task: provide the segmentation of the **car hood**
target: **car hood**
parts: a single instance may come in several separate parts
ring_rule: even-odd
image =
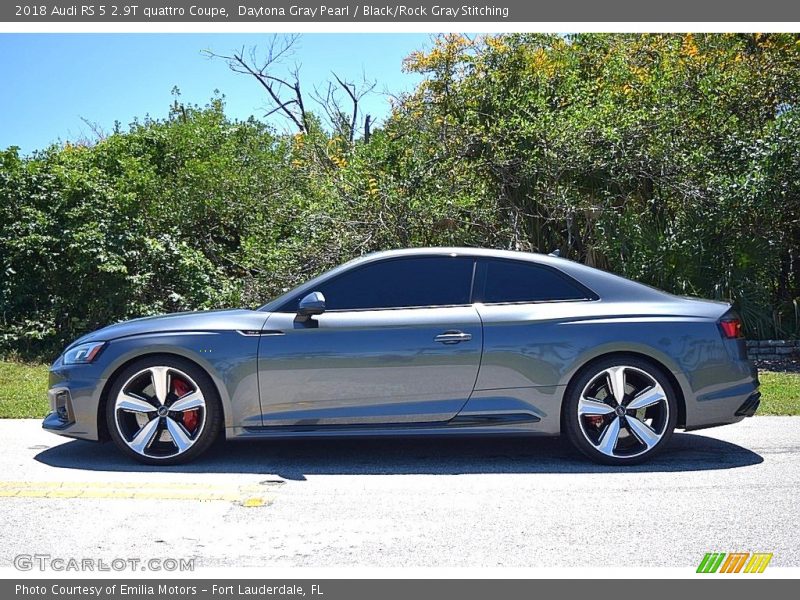
[[[270,313],[243,309],[221,310],[175,313],[164,315],[140,318],[113,324],[88,334],[74,341],[69,347],[82,343],[94,341],[108,341],[142,334],[196,331],[260,330]]]

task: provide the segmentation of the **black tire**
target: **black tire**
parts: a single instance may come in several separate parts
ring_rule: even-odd
[[[135,361],[117,374],[111,387],[106,402],[106,423],[111,438],[119,449],[128,456],[141,463],[151,465],[174,465],[190,462],[202,454],[213,444],[222,428],[223,418],[219,395],[213,382],[206,372],[195,364],[185,359],[169,355],[152,355]],[[190,446],[184,451],[179,451],[175,443],[177,454],[160,456],[148,455],[135,451],[123,437],[122,422],[129,418],[126,413],[120,411],[119,421],[117,416],[116,401],[123,387],[133,378],[144,371],[156,367],[166,367],[169,371],[169,378],[186,375],[200,392],[205,404],[202,409],[203,419],[199,426],[200,430],[193,433]],[[168,419],[156,416],[163,422]]]
[[[573,447],[590,459],[600,464],[620,466],[639,464],[651,459],[667,445],[676,425],[678,413],[678,400],[672,385],[661,369],[648,361],[637,357],[610,357],[598,361],[580,371],[568,387],[563,404],[563,432]],[[586,411],[586,406],[596,406],[588,394],[583,404],[580,399],[585,391],[596,391],[604,403],[617,406],[608,369],[615,371],[621,367],[630,369],[623,369],[624,388],[631,391],[623,394],[622,408],[615,408],[614,411],[623,410],[624,414],[613,412],[607,415],[579,414],[579,403]],[[638,394],[642,398],[650,392],[653,399],[662,392],[665,399],[645,408],[624,410]],[[648,438],[649,432],[642,436],[641,424],[649,419],[648,429],[659,436],[657,443],[652,443],[655,438]],[[612,442],[611,453],[600,451],[601,447],[608,448],[603,442],[613,439],[613,432],[619,432],[616,436],[616,445]],[[654,386],[646,388],[647,376],[658,384],[661,390]],[[609,382],[605,387],[611,395],[604,397],[602,383],[603,378]],[[631,420],[637,415],[646,416],[631,425]],[[626,448],[621,448],[621,440],[625,440]],[[637,392],[636,384],[643,386]],[[616,419],[619,425],[611,426]]]

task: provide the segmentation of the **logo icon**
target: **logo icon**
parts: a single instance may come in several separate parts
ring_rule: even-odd
[[[749,553],[745,552],[731,553],[714,553],[706,553],[696,570],[697,573],[763,573],[773,557],[773,553]]]

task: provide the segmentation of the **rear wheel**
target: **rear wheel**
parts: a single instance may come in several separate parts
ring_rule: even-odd
[[[176,357],[148,357],[135,362],[123,370],[116,379],[108,395],[106,413],[108,429],[113,440],[124,453],[145,464],[177,464],[187,462],[197,457],[212,444],[219,432],[222,418],[218,394],[208,375],[193,363]]]
[[[608,359],[598,362],[581,374],[571,386],[565,399],[564,428],[569,441],[581,452],[596,462],[613,465],[637,464],[649,459],[662,449],[671,437],[677,418],[677,403],[675,393],[666,377],[649,362],[632,357]]]

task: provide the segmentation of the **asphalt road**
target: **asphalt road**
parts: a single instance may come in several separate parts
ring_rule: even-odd
[[[197,567],[248,566],[554,566],[693,566],[709,551],[773,552],[772,566],[800,566],[800,418],[756,417],[734,426],[675,436],[670,447],[654,463],[626,469],[595,466],[576,456],[557,439],[425,439],[292,441],[219,443],[206,458],[188,466],[154,469],[132,463],[110,445],[67,440],[42,431],[37,420],[0,420],[0,567],[8,567],[19,553],[73,557],[196,557]]]

